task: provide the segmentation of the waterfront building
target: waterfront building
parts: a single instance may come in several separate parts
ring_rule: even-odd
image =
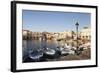
[[[90,41],[91,37],[91,29],[88,27],[84,27],[80,32],[79,36],[80,36],[81,39]]]
[[[40,39],[42,35],[42,33],[40,32],[32,32],[32,39]]]
[[[27,36],[27,34],[28,30],[22,30],[22,34],[23,36]]]
[[[66,37],[66,32],[59,32],[58,38],[56,39],[65,39]]]
[[[58,37],[58,39],[62,39],[69,40],[73,38],[74,37],[71,37],[75,35],[73,31],[73,34],[72,31],[65,31],[63,32],[59,32]]]
[[[32,31],[26,30],[22,30],[22,33],[23,39],[31,39],[32,37]]]

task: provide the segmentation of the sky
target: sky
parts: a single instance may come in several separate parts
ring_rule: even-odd
[[[90,27],[91,25],[90,26],[91,22],[91,15],[90,13],[86,13],[70,12],[66,12],[50,11],[44,11],[28,10],[23,10],[22,13],[22,19],[23,29],[28,30],[35,32],[45,32],[43,31],[52,32],[58,32],[69,31],[73,31],[71,30],[75,31],[76,29],[75,23],[78,22],[79,24],[79,30],[80,30],[84,27]]]

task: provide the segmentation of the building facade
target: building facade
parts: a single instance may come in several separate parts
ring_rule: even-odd
[[[80,32],[80,38],[85,40],[89,40],[90,42],[91,38],[91,29],[87,27],[84,27]]]

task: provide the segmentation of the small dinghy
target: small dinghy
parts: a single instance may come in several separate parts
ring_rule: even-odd
[[[61,55],[68,55],[69,54],[69,50],[68,49],[64,49],[61,51]]]
[[[61,51],[62,56],[63,55],[67,55],[72,54],[72,55],[76,53],[75,52],[74,50],[64,49]]]
[[[60,49],[61,55],[64,55],[75,54],[75,52],[76,51],[72,50],[73,49],[69,46],[66,45],[63,47],[58,48]]]
[[[38,61],[43,57],[43,53],[37,50],[32,50],[34,51],[30,51],[29,54],[29,58],[30,58],[34,61]]]
[[[58,50],[61,56],[62,55],[67,55],[68,53],[68,51],[63,47],[58,47],[59,50]]]
[[[50,48],[46,48],[44,51],[44,56],[47,58],[54,58],[56,53],[56,51]]]
[[[56,51],[52,49],[48,48],[45,50],[45,54],[52,55],[54,55]]]

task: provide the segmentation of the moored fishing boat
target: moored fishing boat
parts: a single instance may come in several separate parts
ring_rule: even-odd
[[[36,50],[31,50],[33,51],[29,51],[29,58],[30,58],[34,61],[40,61],[43,56],[43,52]]]

